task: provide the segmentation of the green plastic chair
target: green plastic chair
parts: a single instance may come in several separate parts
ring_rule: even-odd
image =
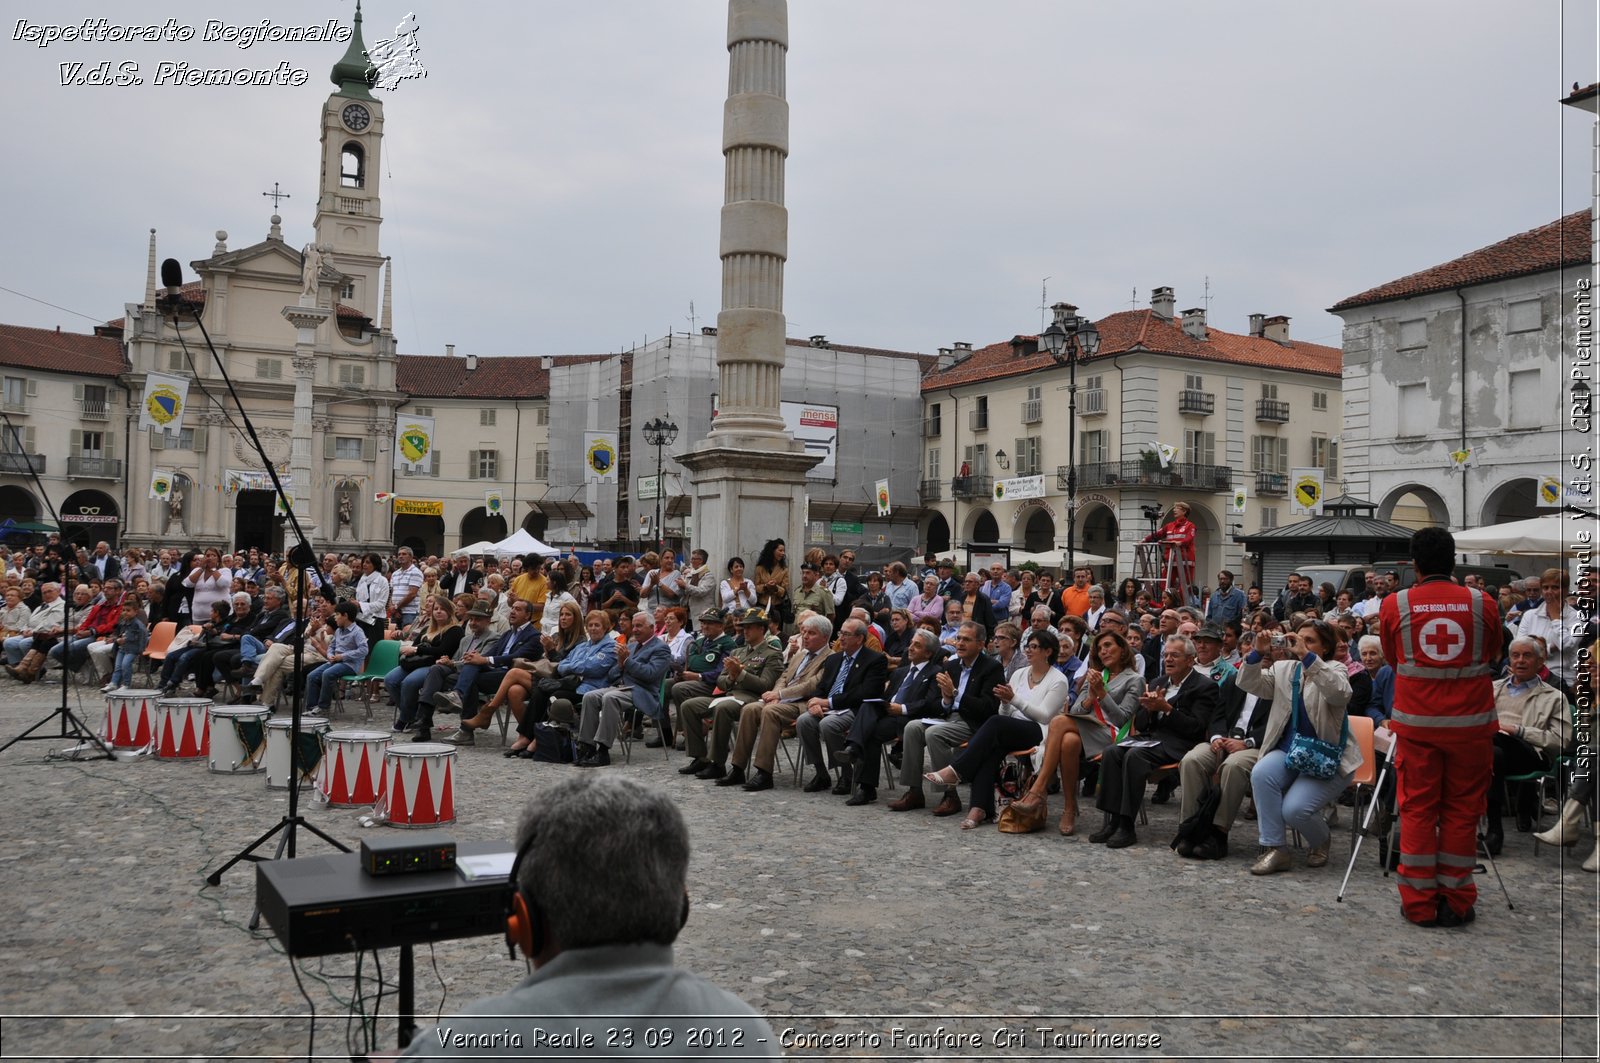
[[[361,701],[365,709],[365,719],[370,722],[373,711],[373,681],[381,682],[399,663],[401,643],[397,640],[382,640],[371,648],[361,673],[341,677],[337,685],[335,696],[335,711],[343,712],[348,684],[359,683],[363,685]]]

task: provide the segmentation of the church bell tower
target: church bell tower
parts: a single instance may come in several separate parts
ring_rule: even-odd
[[[376,322],[380,316],[380,273],[384,261],[378,241],[382,218],[379,188],[384,107],[370,92],[373,77],[361,32],[362,17],[358,0],[353,22],[353,33],[346,53],[332,69],[330,77],[337,89],[325,102],[321,122],[321,167],[318,202],[314,224],[317,242],[325,251],[327,264],[350,277],[350,287],[337,301],[356,308]]]

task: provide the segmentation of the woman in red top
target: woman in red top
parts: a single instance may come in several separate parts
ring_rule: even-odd
[[[1189,584],[1194,583],[1194,578],[1196,525],[1189,519],[1190,506],[1184,502],[1174,504],[1172,520],[1146,538],[1145,542],[1164,541],[1179,550],[1182,561],[1182,585],[1179,589],[1180,596],[1184,594]]]

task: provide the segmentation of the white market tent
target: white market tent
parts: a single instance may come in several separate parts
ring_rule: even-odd
[[[493,541],[484,540],[460,548],[451,552],[451,556],[479,556],[493,552],[496,545]]]
[[[1013,567],[1032,562],[1042,568],[1066,569],[1066,553],[1064,549],[1034,553],[1014,551],[1010,554],[1010,562]],[[1083,551],[1077,551],[1074,556],[1075,563],[1079,565],[1099,566],[1116,564],[1115,559]]]
[[[491,554],[499,558],[516,557],[532,554],[543,556],[557,556],[562,552],[541,542],[524,529],[520,529],[505,539],[491,545],[483,552]]]
[[[1587,530],[1592,545],[1595,522],[1559,513],[1544,516],[1466,530],[1453,534],[1458,552],[1532,556],[1573,555],[1581,549],[1589,551],[1593,547],[1580,542],[1579,533]]]

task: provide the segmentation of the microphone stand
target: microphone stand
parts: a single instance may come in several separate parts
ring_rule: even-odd
[[[310,622],[307,590],[309,582],[308,569],[314,554],[308,538],[299,522],[273,463],[267,455],[220,356],[211,340],[198,310],[191,307],[190,311],[240,415],[251,446],[262,461],[291,524],[297,544],[288,553],[297,573],[296,601],[298,618],[293,637],[293,668],[297,678],[302,668],[305,635]],[[280,834],[274,859],[296,857],[296,832],[302,828],[342,852],[351,852],[349,848],[309,822],[299,812],[299,793],[301,780],[299,743],[304,692],[297,682],[291,696],[289,811],[273,826],[205,878],[209,885],[219,885],[224,873],[241,861],[259,862],[268,859],[255,851]],[[176,323],[182,302],[170,293],[162,302],[173,311],[175,330],[187,356],[188,348]],[[252,931],[259,926],[261,912],[257,906],[249,925]]]
[[[60,705],[48,715],[0,747],[0,753],[21,741],[58,741],[75,738],[79,740],[79,746],[49,756],[68,756],[79,760],[86,744],[97,750],[93,759],[116,760],[109,741],[97,736],[89,726],[73,712],[69,704],[71,665],[71,629],[73,580],[69,562],[62,560],[62,592],[63,608],[62,633],[62,684]],[[51,502],[29,455],[19,446],[22,436],[9,416],[0,411],[9,438],[17,441],[29,476],[59,530],[63,527],[60,516]],[[59,734],[33,734],[58,716],[60,720]]]

